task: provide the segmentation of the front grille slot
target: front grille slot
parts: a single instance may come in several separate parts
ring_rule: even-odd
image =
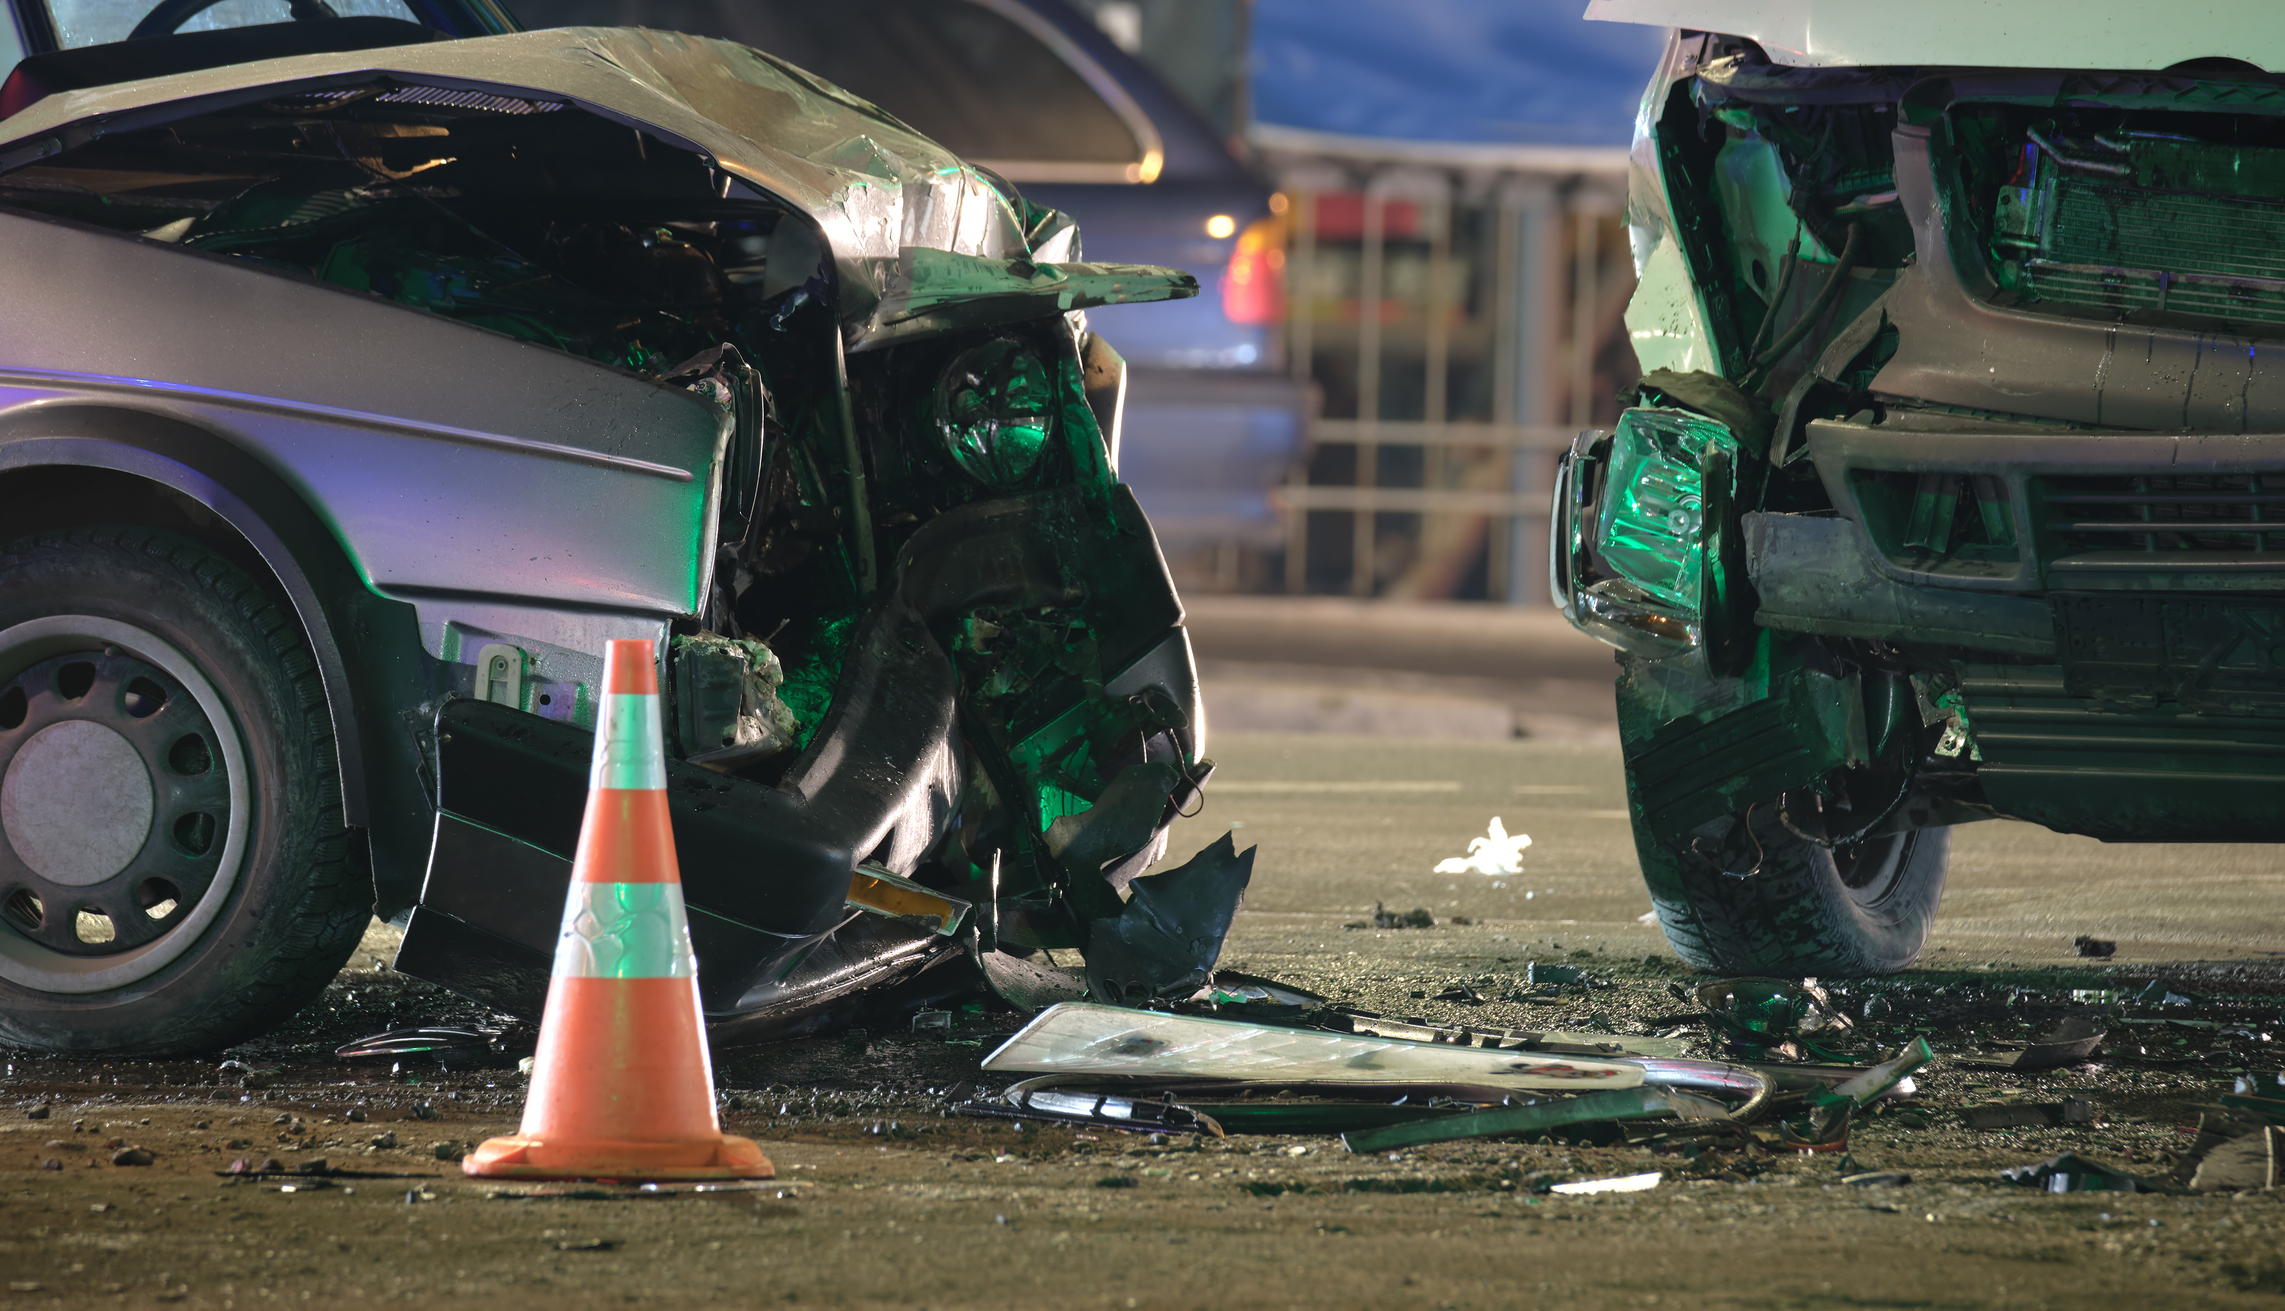
[[[2040,518],[2041,540],[2050,570],[2085,571],[2220,567],[2285,572],[2285,472],[2235,474],[2115,474],[2048,477],[2036,480],[2033,500]]]

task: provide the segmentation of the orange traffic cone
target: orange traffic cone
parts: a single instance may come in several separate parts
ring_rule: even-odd
[[[653,643],[639,640],[609,642],[590,789],[520,1134],[489,1140],[463,1160],[465,1173],[479,1177],[695,1179],[774,1178],[774,1168],[753,1141],[720,1132],[668,809]]]

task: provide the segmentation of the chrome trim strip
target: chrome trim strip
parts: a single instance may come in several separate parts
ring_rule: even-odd
[[[440,425],[418,423],[391,416],[161,380],[129,378],[55,370],[0,368],[0,384],[12,383],[87,388],[143,397],[156,395],[195,402],[215,402],[248,409],[339,422],[455,444],[505,449],[548,459],[615,470],[686,483],[696,481],[691,471],[643,460],[530,439]]]

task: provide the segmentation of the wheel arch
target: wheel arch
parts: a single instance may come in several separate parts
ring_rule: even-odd
[[[390,914],[417,892],[430,808],[420,781],[420,751],[401,716],[422,700],[421,653],[413,607],[372,593],[322,514],[279,475],[226,437],[174,416],[102,403],[50,403],[0,415],[0,517],[13,535],[109,523],[167,528],[215,550],[256,578],[297,622],[316,660],[334,732],[346,824],[367,832],[378,912]]]

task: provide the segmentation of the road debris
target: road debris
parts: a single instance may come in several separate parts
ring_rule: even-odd
[[[1971,1067],[2031,1072],[2074,1064],[2090,1058],[2108,1035],[2107,1027],[2086,1016],[2071,1016],[2018,1051],[1969,1055],[1955,1058],[1955,1063]]]
[[[1854,1024],[1815,980],[1796,981],[1766,978],[1732,978],[1699,985],[1683,995],[1695,1000],[1712,1026],[1738,1053],[1754,1060],[1770,1054],[1797,1061],[1806,1053],[1828,1061],[1839,1059],[1828,1049],[1832,1039],[1851,1030]]]
[[[1508,835],[1499,816],[1490,818],[1487,835],[1469,840],[1466,856],[1447,858],[1433,866],[1433,873],[1444,874],[1474,873],[1489,876],[1514,875],[1520,873],[1521,852],[1533,843],[1527,834]]]
[[[1227,832],[1180,867],[1131,879],[1126,907],[1117,916],[1094,921],[1085,957],[1090,991],[1100,1001],[1134,1004],[1190,994],[1211,981],[1225,938],[1252,874],[1255,848],[1239,853]]]
[[[1663,1177],[1663,1172],[1649,1172],[1633,1175],[1568,1182],[1551,1185],[1548,1192],[1567,1195],[1580,1195],[1645,1191],[1655,1188]]]
[[[1358,921],[1343,925],[1348,929],[1384,929],[1433,928],[1436,922],[1432,913],[1425,908],[1416,908],[1408,912],[1389,912],[1383,903],[1376,902],[1370,922]]]
[[[1537,1135],[1588,1124],[1604,1125],[1668,1119],[1729,1123],[1729,1110],[1713,1100],[1677,1090],[1639,1087],[1591,1093],[1566,1099],[1473,1110],[1456,1115],[1344,1135],[1343,1142],[1352,1153],[1373,1153],[1400,1147],[1478,1137]]]
[[[1640,1066],[1567,1057],[1420,1043],[1317,1030],[1275,1027],[1239,1021],[1138,1011],[1087,1003],[1064,1003],[1042,1013],[982,1062],[985,1072],[1144,1080],[1214,1080],[1294,1087],[1371,1086],[1473,1091],[1494,1102],[1513,1092],[1634,1087],[1644,1081]]]
[[[2107,959],[2115,955],[2118,944],[2114,941],[2097,939],[2090,936],[2082,935],[2073,939],[2073,947],[2080,958]]]
[[[2187,1186],[2194,1192],[2263,1189],[2285,1186],[2285,1128],[2264,1124],[2206,1147],[2198,1157]]]
[[[2005,1169],[2000,1172],[2002,1178],[2014,1183],[2035,1187],[2050,1193],[2098,1191],[2139,1193],[2157,1191],[2149,1183],[2124,1171],[2066,1152],[2042,1163]]]

